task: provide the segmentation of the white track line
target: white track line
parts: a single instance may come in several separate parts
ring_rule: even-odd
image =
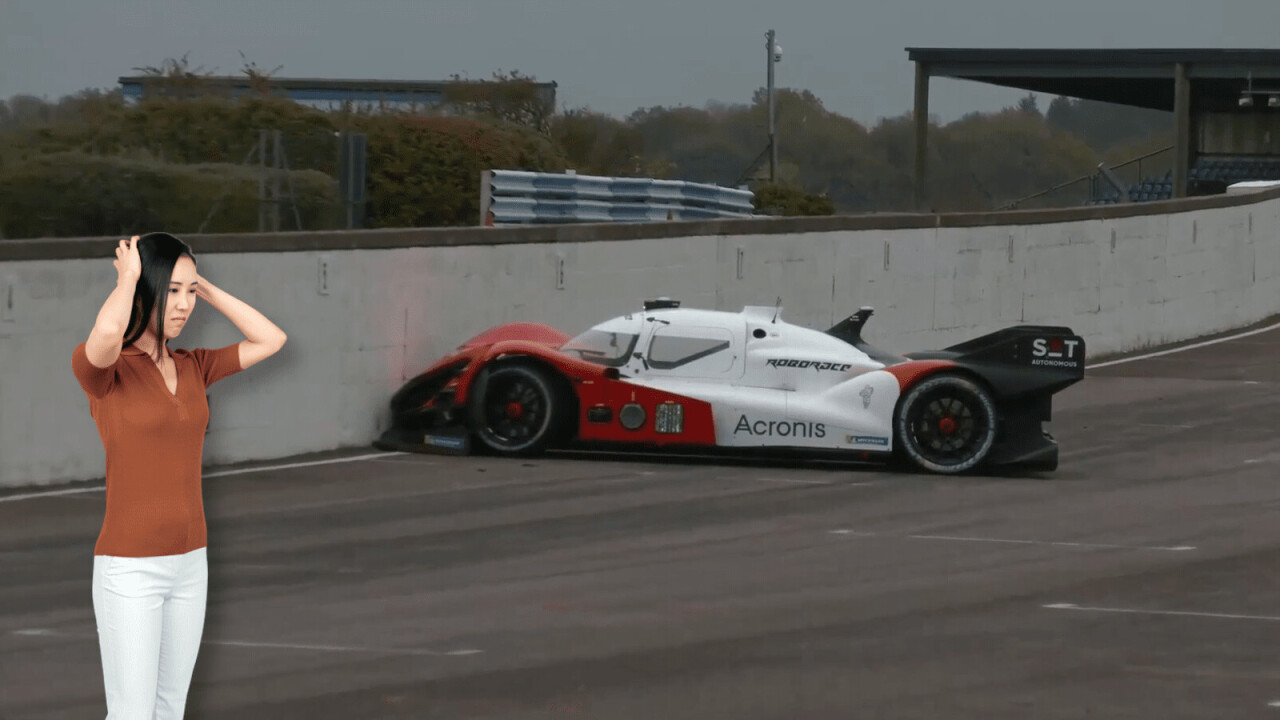
[[[1272,454],[1263,455],[1255,458],[1247,459],[1242,462],[1245,464],[1253,464],[1280,460],[1280,453],[1270,453]]]
[[[1195,546],[1142,546],[1111,544],[1071,542],[957,536],[935,535],[895,535],[870,532],[858,532],[846,529],[829,530],[829,534],[848,535],[863,537],[878,537],[960,542],[978,542],[1029,545],[1035,545],[1097,549],[1151,550],[1157,551],[1180,552],[1195,550]]]
[[[343,463],[403,455],[407,453],[391,452],[389,453],[379,453],[306,462],[254,467],[208,473],[204,473],[202,477],[208,479],[276,470],[291,469]],[[30,493],[0,497],[0,503],[29,499],[60,496],[105,491],[103,485],[94,487],[67,489]]]
[[[1095,369],[1172,354],[1231,341],[1280,329],[1280,322],[1266,327],[1242,333],[1193,344],[1171,349],[1144,354],[1086,366],[1087,370]]]
[[[94,487],[80,488],[41,492],[13,495],[0,497],[0,503],[11,502],[28,499],[47,497],[52,497],[103,491],[105,487],[99,486]]]
[[[258,642],[205,640],[200,644],[222,646],[332,652],[347,652],[394,655],[425,656],[465,656],[479,654],[484,651],[475,649],[465,649],[446,651],[410,648],[377,648],[348,646]],[[13,631],[13,635],[41,637],[53,637],[75,639],[96,639],[97,635],[74,633],[67,633],[46,629],[36,628],[24,630]]]
[[[832,485],[837,484],[833,481],[804,480],[796,479],[765,477],[759,477],[754,480],[761,482],[769,482],[793,484],[814,485]]]
[[[1124,549],[1169,551],[1178,552],[1195,550],[1195,546],[1139,546],[1111,544],[1047,541],[950,536],[930,535],[909,535],[905,537],[915,539],[952,541],[1022,544],[1105,549]]]
[[[1071,603],[1056,603],[1043,605],[1044,609],[1113,613],[1176,616],[1199,617],[1222,619],[1253,620],[1257,621],[1280,622],[1280,616],[1268,616],[1187,611],[1174,611],[1122,608],[1098,607],[1081,606]]]
[[[245,468],[204,474],[203,478],[211,478],[278,470],[291,469],[343,463],[402,455],[407,453],[392,452],[388,453],[379,453],[297,463]]]

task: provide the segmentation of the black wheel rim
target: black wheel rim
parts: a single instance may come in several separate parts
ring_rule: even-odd
[[[525,377],[500,375],[489,379],[482,406],[486,432],[492,440],[503,446],[519,447],[527,444],[536,438],[546,423],[548,411],[547,400],[539,386]]]
[[[917,451],[928,461],[945,466],[959,465],[969,460],[982,448],[991,429],[990,419],[984,405],[970,393],[954,388],[940,388],[922,395],[913,409],[910,427]]]

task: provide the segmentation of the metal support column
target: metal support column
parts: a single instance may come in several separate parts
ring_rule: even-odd
[[[1175,157],[1173,171],[1173,198],[1182,198],[1187,196],[1192,151],[1191,144],[1191,90],[1188,74],[1188,69],[1186,63],[1177,63],[1175,71],[1175,98],[1174,107],[1175,139]]]
[[[915,134],[914,167],[914,204],[916,210],[927,210],[926,174],[927,166],[928,105],[929,85],[929,68],[924,62],[916,62],[916,73],[914,107]]]

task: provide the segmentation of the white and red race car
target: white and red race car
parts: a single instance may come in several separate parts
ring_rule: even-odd
[[[1057,468],[1057,444],[1045,430],[1053,394],[1084,378],[1085,341],[1066,327],[1015,326],[941,350],[894,356],[867,345],[860,334],[872,310],[866,307],[824,332],[783,322],[780,306],[747,306],[740,312],[687,309],[666,298],[645,302],[643,310],[605,321],[572,338],[546,325],[522,323],[499,326],[476,336],[405,384],[391,399],[393,425],[374,445],[385,449],[465,453],[479,448],[496,454],[523,455],[576,446],[653,449],[809,452],[869,460],[902,457],[921,469],[950,475],[996,464],[1051,470]]]

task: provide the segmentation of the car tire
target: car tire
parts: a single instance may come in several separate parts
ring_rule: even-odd
[[[468,413],[472,431],[482,447],[496,454],[523,456],[539,454],[555,441],[562,439],[570,422],[571,404],[551,373],[531,363],[517,362],[488,367],[477,374],[468,405]]]
[[[940,474],[959,474],[980,466],[990,453],[996,437],[997,411],[990,394],[983,386],[968,377],[952,374],[930,376],[910,387],[899,404],[895,416],[896,443],[907,460],[920,469]]]

